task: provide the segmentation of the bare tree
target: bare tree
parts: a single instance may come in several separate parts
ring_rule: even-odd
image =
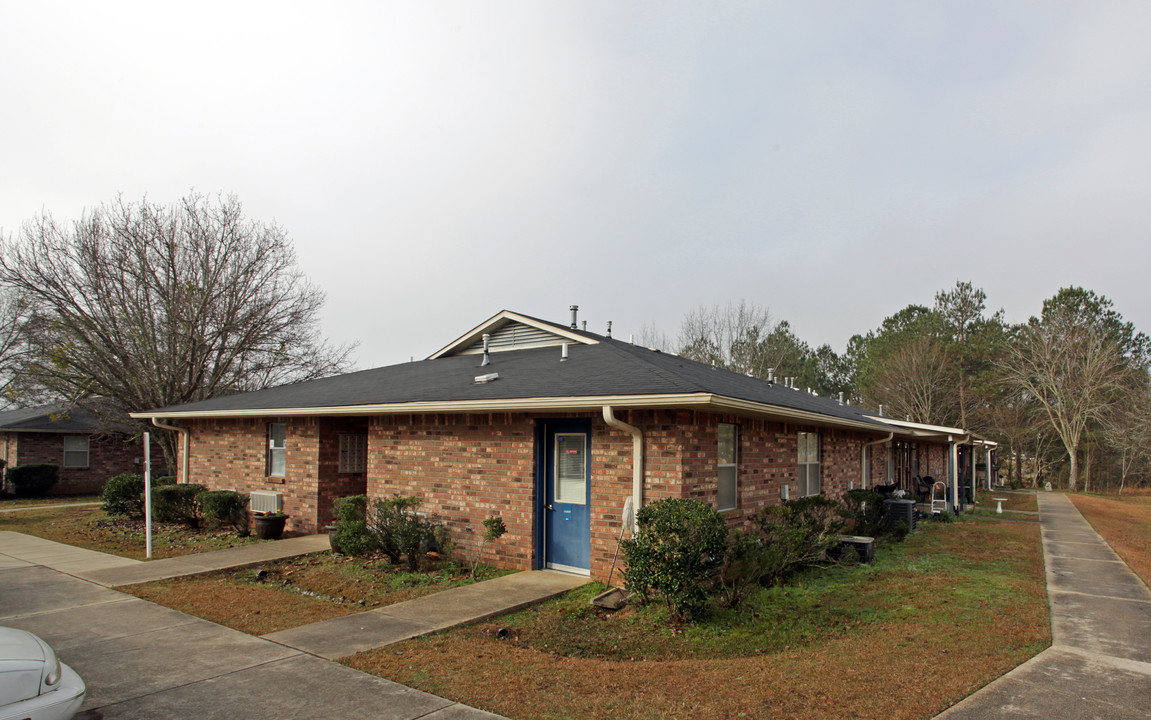
[[[247,219],[236,197],[207,198],[193,193],[173,206],[119,200],[90,211],[72,225],[59,223],[46,213],[25,224],[17,239],[7,242],[0,257],[0,280],[17,294],[29,313],[23,335],[30,348],[23,374],[28,381],[57,396],[76,402],[95,397],[115,400],[127,412],[152,409],[336,373],[346,368],[352,347],[328,345],[317,328],[324,295],[299,271],[290,239],[281,227]],[[174,461],[172,437],[159,438],[169,463]]]
[[[27,317],[27,303],[9,288],[0,287],[0,407],[28,404],[28,391],[20,386],[20,373],[26,361],[27,348],[23,341],[22,329]]]
[[[954,381],[950,356],[942,343],[928,336],[910,338],[881,365],[874,377],[872,392],[875,399],[890,410],[889,415],[897,418],[905,416],[912,422],[931,423],[942,414]]]
[[[653,323],[645,323],[641,328],[635,339],[636,344],[646,348],[659,350],[665,352],[670,352],[674,350],[674,345],[668,336]]]
[[[775,326],[767,309],[741,301],[737,306],[729,303],[725,306],[701,307],[688,313],[682,323],[679,338],[680,354],[691,359],[742,372],[756,373],[762,363],[759,353],[761,344],[771,333]]]
[[[1145,374],[1138,377],[1134,387],[1129,388],[1109,410],[1103,418],[1102,427],[1102,437],[1109,446],[1119,454],[1120,466],[1120,479],[1119,494],[1121,494],[1134,468],[1146,462],[1151,456],[1151,391]]]
[[[1147,340],[1139,335],[1112,310],[1110,301],[1080,288],[1068,288],[1045,302],[1041,318],[1034,318],[1017,329],[1016,336],[1009,344],[1001,367],[1008,382],[1038,402],[1065,447],[1070,465],[1069,489],[1075,492],[1078,484],[1080,447],[1089,424],[1100,420],[1111,402],[1122,393],[1124,382],[1133,366],[1139,364]]]

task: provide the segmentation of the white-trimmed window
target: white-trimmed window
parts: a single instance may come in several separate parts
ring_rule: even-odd
[[[339,434],[339,452],[338,473],[365,473],[367,461],[367,434]]]
[[[89,463],[90,441],[88,436],[78,435],[66,435],[64,438],[63,448],[64,452],[63,463],[63,468],[85,468],[89,467]]]
[[[272,477],[284,477],[286,473],[286,423],[268,423],[267,476]]]
[[[821,494],[820,445],[820,434],[811,432],[798,432],[798,464],[797,469],[799,496],[803,497]]]
[[[738,502],[738,426],[730,423],[718,423],[718,445],[717,462],[718,480],[717,509],[723,511],[737,509]]]

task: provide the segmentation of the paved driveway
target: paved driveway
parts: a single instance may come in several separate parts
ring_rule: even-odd
[[[45,638],[86,681],[89,693],[79,718],[135,719],[182,718],[210,719],[359,718],[449,720],[494,719],[500,717],[372,676],[268,640],[253,637],[47,568],[0,554],[0,624],[27,629]]]

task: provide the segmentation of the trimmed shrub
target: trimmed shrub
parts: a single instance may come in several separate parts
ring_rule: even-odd
[[[58,466],[54,464],[43,463],[19,465],[11,468],[7,471],[7,479],[12,485],[15,493],[18,497],[29,498],[46,496],[58,480]]]
[[[152,490],[154,518],[159,522],[176,523],[182,523],[193,529],[199,528],[203,520],[202,511],[195,497],[207,489],[201,484],[178,484],[157,486]]]
[[[390,498],[377,500],[368,521],[369,530],[375,535],[379,548],[394,563],[399,563],[402,556],[406,561],[408,569],[413,571],[418,569],[421,557],[421,546],[434,536],[434,523],[426,516],[417,511],[423,499],[411,496],[407,497],[396,495]]]
[[[131,518],[139,518],[144,516],[145,512],[144,502],[145,478],[144,474],[122,473],[109,478],[105,483],[101,495],[104,512],[110,516],[119,516]]]
[[[368,500],[365,495],[354,495],[335,499],[334,510],[337,519],[332,534],[331,540],[333,547],[343,554],[351,556],[363,556],[375,551],[377,547],[376,539],[369,530],[367,522]]]
[[[762,566],[764,573],[759,582],[765,585],[781,583],[797,571],[825,561],[827,550],[837,544],[845,526],[840,503],[822,496],[812,496],[785,502],[779,505],[765,507],[753,516],[752,520],[763,543]]]
[[[209,527],[218,528],[225,526],[233,528],[240,536],[245,537],[250,533],[248,522],[247,510],[249,498],[235,491],[225,490],[205,491],[198,493],[195,497],[195,501],[201,509],[203,516]]]
[[[638,531],[635,536],[620,543],[627,564],[624,574],[626,588],[647,600],[653,591],[658,592],[670,611],[675,615],[688,619],[699,617],[706,611],[709,591],[724,560],[727,540],[726,522],[714,508],[697,500],[675,498],[657,501],[640,509],[637,515]]]

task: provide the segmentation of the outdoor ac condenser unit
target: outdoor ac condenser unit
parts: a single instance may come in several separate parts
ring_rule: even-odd
[[[282,493],[270,491],[252,491],[250,494],[250,510],[254,512],[278,512],[282,510]]]

